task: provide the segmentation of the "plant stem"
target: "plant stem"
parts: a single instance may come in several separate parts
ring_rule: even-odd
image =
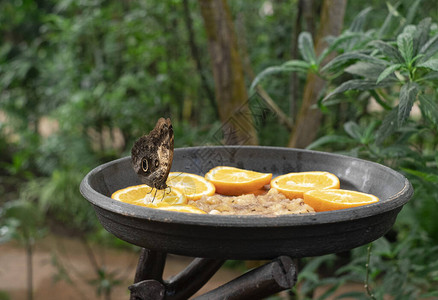
[[[28,300],[32,300],[33,298],[33,272],[32,255],[33,257],[32,241],[30,240],[26,240],[26,244],[27,272],[27,284]]]
[[[366,277],[364,285],[365,288],[369,297],[374,300],[377,300],[374,295],[372,291],[369,286],[369,270],[370,260],[372,249],[373,244],[371,243],[370,243],[367,249],[367,253],[366,270]]]

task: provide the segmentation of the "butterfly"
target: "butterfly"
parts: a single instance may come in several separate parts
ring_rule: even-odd
[[[174,145],[174,133],[170,119],[160,118],[157,122],[154,129],[150,133],[139,138],[134,144],[131,150],[131,156],[132,166],[142,183],[147,184],[147,185],[156,189],[162,190],[167,188],[166,180],[169,174],[173,159]]]

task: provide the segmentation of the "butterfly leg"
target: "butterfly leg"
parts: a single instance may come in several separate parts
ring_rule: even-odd
[[[154,196],[152,202],[153,204],[154,202],[156,197],[157,191],[156,187],[155,190]]]

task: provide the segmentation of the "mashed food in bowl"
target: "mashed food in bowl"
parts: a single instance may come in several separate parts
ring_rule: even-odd
[[[297,214],[315,212],[313,208],[303,202],[303,199],[289,199],[281,193],[279,193],[277,189],[271,188],[270,190],[259,195],[251,194],[246,194],[238,196],[226,196],[218,194],[210,196],[204,196],[200,199],[195,201],[189,201],[189,203],[210,214],[227,215],[257,215],[274,216],[286,214]]]

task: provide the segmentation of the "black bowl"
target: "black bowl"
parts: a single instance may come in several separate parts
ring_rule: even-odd
[[[284,148],[252,146],[214,146],[175,149],[172,171],[183,171],[203,175],[211,168],[220,165],[225,165],[263,172],[271,172],[274,176],[291,172],[310,171],[326,171],[334,173],[340,178],[341,188],[356,190],[376,195],[381,200],[377,203],[360,207],[328,212],[311,213],[298,215],[284,215],[275,217],[202,215],[159,210],[127,204],[111,199],[113,191],[140,183],[131,166],[130,158],[126,157],[99,166],[86,175],[81,184],[81,193],[93,206],[100,221],[104,228],[121,239],[133,244],[152,250],[194,257],[201,257],[235,259],[270,259],[283,255],[298,257],[314,256],[345,251],[369,243],[384,235],[393,225],[399,212],[412,195],[413,189],[408,180],[398,172],[379,164],[351,157],[321,152]]]

